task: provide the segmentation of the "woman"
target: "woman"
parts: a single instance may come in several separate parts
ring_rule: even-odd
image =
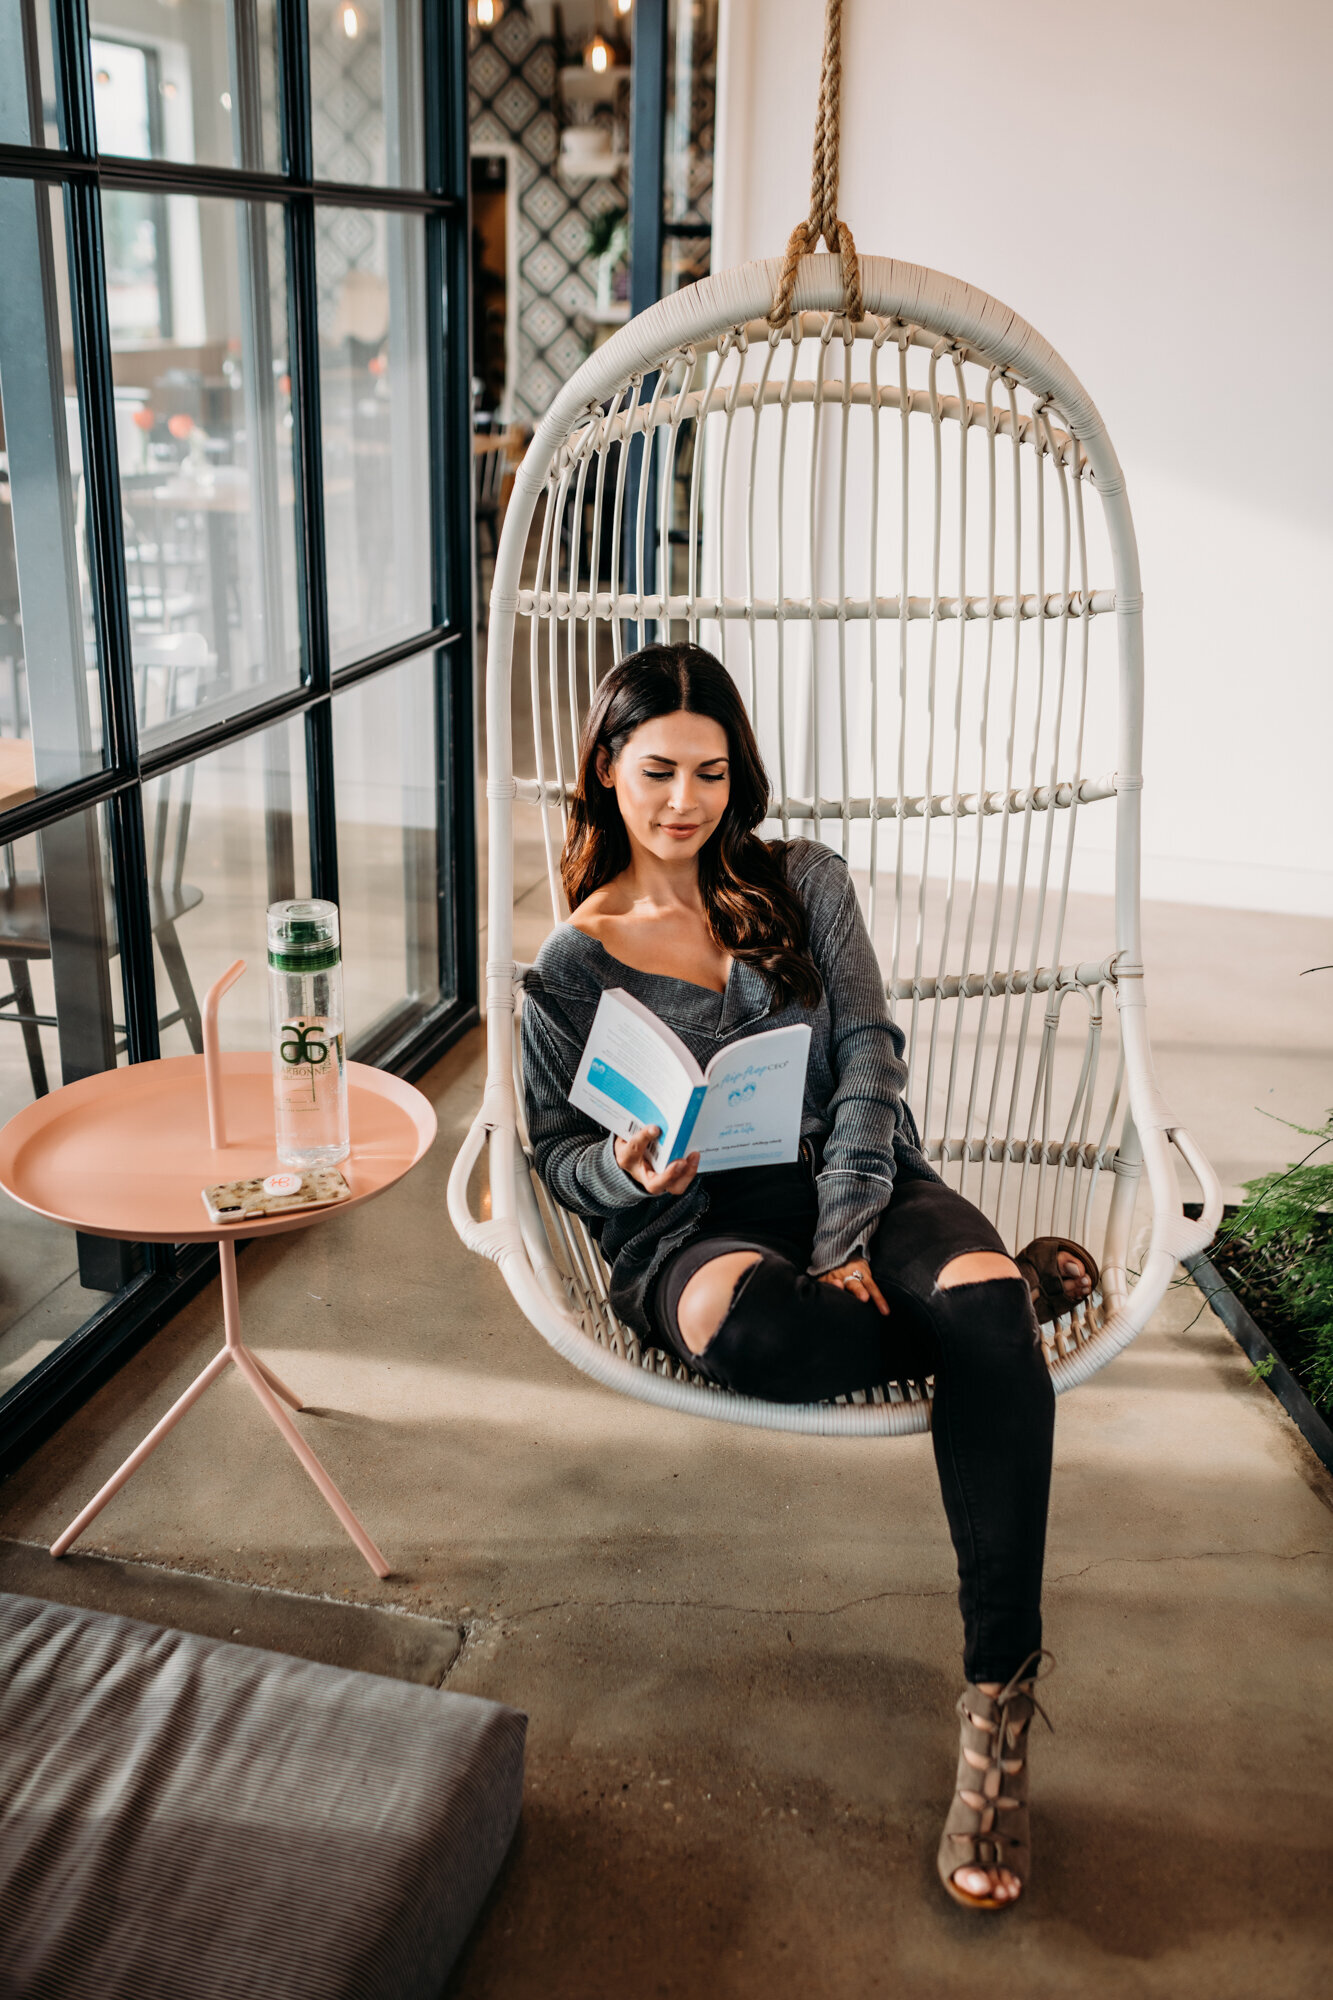
[[[557,1200],[589,1221],[611,1266],[611,1300],[624,1322],[710,1380],[745,1394],[793,1403],[823,1400],[895,1379],[934,1377],[933,1446],[960,1576],[966,1670],[957,1789],[940,1844],[939,1873],[952,1898],[972,1909],[1000,1909],[1018,1898],[1027,1872],[1026,1748],[1041,1650],[1040,1594],[1053,1430],[1053,1393],[1034,1322],[1032,1285],[1045,1316],[1092,1291],[1097,1266],[1080,1247],[1040,1238],[1014,1263],[991,1223],[929,1168],[902,1093],[904,1036],[888,1016],[882,978],[845,862],[812,841],[761,842],[770,793],[750,723],[732,681],[715,658],[693,646],[646,647],[604,678],[585,726],[561,872],[572,918],[549,936],[526,983],[523,1041],[528,1117],[538,1172]],[[807,1021],[812,1030],[799,1163],[700,1176],[697,1155],[654,1166],[655,1129],[613,1140],[567,1102],[601,992],[623,986],[656,1012],[705,1064],[721,1047],[767,1027]]]

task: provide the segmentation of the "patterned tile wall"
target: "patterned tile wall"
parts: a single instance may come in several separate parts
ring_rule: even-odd
[[[627,206],[627,173],[592,179],[569,178],[557,168],[560,132],[556,44],[539,32],[526,10],[508,8],[495,29],[474,31],[469,63],[471,141],[474,149],[502,143],[515,148],[518,181],[519,369],[513,397],[515,418],[534,424],[542,415],[559,387],[589,354],[594,330],[597,261],[586,253],[587,226],[598,213]],[[611,123],[610,109],[597,112],[598,122]]]
[[[356,39],[337,34],[332,19],[312,14],[310,46],[313,135],[320,176],[363,185],[383,175],[385,147],[381,34],[378,13],[366,7]],[[383,270],[380,220],[373,212],[354,209],[332,210],[316,207],[317,259],[320,325],[326,332],[334,325],[348,272],[355,269]]]
[[[514,390],[514,415],[529,424],[538,421],[559,387],[586,357],[595,334],[596,260],[586,253],[587,225],[599,214],[628,204],[628,170],[609,177],[576,180],[558,169],[560,118],[557,47],[522,7],[512,6],[493,30],[472,30],[469,63],[470,131],[474,148],[497,143],[515,148],[518,181],[519,371]],[[384,146],[380,34],[373,10],[366,9],[362,32],[353,43],[332,34],[312,37],[312,95],[323,169],[349,181],[366,182],[382,169]],[[317,211],[321,323],[332,325],[348,270],[382,264],[378,219],[370,211]],[[712,56],[714,6],[704,5],[696,49],[695,85],[691,107],[691,154],[682,189],[688,202],[681,219],[708,220],[711,213],[714,95]],[[599,122],[614,122],[609,106],[595,113]],[[707,243],[694,248],[707,269]],[[619,109],[628,117],[627,86]]]

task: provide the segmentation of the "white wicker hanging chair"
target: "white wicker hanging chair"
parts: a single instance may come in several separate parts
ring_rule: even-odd
[[[555,399],[520,466],[500,540],[490,607],[485,726],[489,814],[488,1075],[483,1104],[450,1174],[449,1213],[466,1246],[496,1261],[521,1311],[558,1353],[604,1385],[650,1403],[734,1423],[826,1434],[902,1434],[929,1428],[929,1384],[892,1384],[834,1404],[783,1406],[718,1390],[638,1339],[610,1309],[604,1264],[589,1228],[554,1203],[531,1171],[514,1021],[524,967],[515,958],[515,896],[531,945],[565,915],[557,866],[581,720],[600,674],[648,637],[690,639],[717,653],[742,689],[777,789],[768,831],[832,843],[856,871],[894,1011],[908,1035],[908,1092],[930,1159],[1018,1245],[1044,1232],[1100,1245],[1101,1293],[1044,1332],[1056,1392],[1087,1380],[1145,1327],[1181,1259],[1208,1244],[1222,1211],[1217,1177],[1163,1102],[1148,1046],[1139,905],[1143,645],[1139,563],[1123,475],[1096,408],[1059,355],[1007,306],[955,278],[885,258],[858,260],[864,318],[848,318],[846,230],[841,256],[801,256],[785,323],[769,324],[784,260],[751,263],[707,278],[642,312],[590,358]],[[1130,1229],[1145,1167],[1152,1232],[1131,1284]],[[1202,1219],[1183,1216],[1173,1145],[1201,1184]],[[468,1181],[487,1147],[491,1215],[471,1214]],[[544,500],[534,568],[524,574],[534,514]],[[515,735],[532,764],[515,771]]]

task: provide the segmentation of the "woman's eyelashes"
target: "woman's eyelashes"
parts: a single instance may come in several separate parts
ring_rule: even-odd
[[[676,774],[674,769],[663,770],[645,769],[642,774],[649,781],[669,782]],[[717,783],[725,780],[726,772],[722,771],[701,771],[695,774],[704,783]]]

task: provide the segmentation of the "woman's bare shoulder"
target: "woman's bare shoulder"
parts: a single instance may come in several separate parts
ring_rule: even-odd
[[[567,920],[571,927],[601,941],[605,930],[626,914],[626,900],[618,882],[614,881],[599,888],[578,905]]]

